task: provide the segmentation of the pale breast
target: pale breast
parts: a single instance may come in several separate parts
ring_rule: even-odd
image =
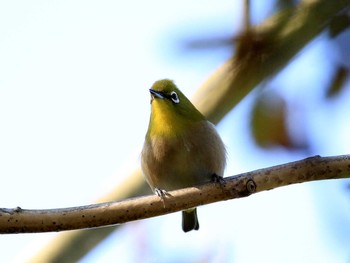
[[[166,190],[172,190],[201,184],[210,181],[214,173],[222,177],[226,163],[226,153],[224,145],[214,127],[210,122],[204,121],[200,121],[186,128],[186,133],[178,134],[172,138],[162,137],[151,138],[145,142],[141,157],[141,166],[145,177],[152,188],[158,188]]]

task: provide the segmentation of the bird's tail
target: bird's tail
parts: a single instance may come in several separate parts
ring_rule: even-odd
[[[190,209],[182,211],[182,228],[184,232],[187,232],[193,230],[197,230],[199,229],[199,225],[196,208],[191,208],[193,209]]]

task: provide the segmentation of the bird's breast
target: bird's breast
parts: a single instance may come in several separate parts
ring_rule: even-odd
[[[211,180],[212,173],[222,176],[225,165],[225,149],[221,140],[215,129],[211,123],[206,121],[193,124],[193,125],[186,127],[185,132],[172,134],[172,136],[161,135],[155,136],[150,136],[146,139],[142,154],[142,169],[147,180],[151,186],[167,190],[171,190],[200,184]]]

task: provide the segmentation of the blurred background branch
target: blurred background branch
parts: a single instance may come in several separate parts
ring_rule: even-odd
[[[285,67],[292,58],[298,54],[304,46],[316,37],[319,33],[328,28],[335,17],[341,12],[349,8],[349,3],[345,0],[338,1],[304,1],[298,6],[281,11],[261,24],[247,31],[243,31],[238,37],[234,38],[233,42],[236,46],[236,50],[235,55],[213,74],[200,88],[194,96],[193,101],[200,111],[206,115],[212,122],[217,123],[249,93],[260,83],[279,71]]]

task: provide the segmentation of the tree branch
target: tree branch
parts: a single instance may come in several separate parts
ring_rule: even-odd
[[[226,178],[224,184],[211,183],[196,187],[188,188],[170,192],[163,201],[157,196],[152,196],[140,197],[118,202],[110,202],[85,206],[58,209],[36,210],[32,210],[22,209],[18,207],[13,209],[4,208],[0,209],[0,233],[32,233],[58,231],[99,227],[119,224],[166,214],[179,211],[193,207],[226,200],[249,196],[251,194],[287,185],[317,180],[348,178],[350,177],[350,155],[343,155],[345,156],[323,157],[317,156],[298,161],[258,170]]]
[[[215,71],[197,91],[192,101],[195,105],[209,120],[215,124],[219,122],[222,118],[261,82],[279,71],[290,62],[290,60],[300,52],[303,47],[329,26],[330,21],[338,14],[343,11],[350,9],[350,5],[349,0],[335,0],[331,1],[323,0],[318,0],[308,1],[304,0],[296,7],[282,11],[264,21],[262,24],[252,28],[250,32],[243,32],[237,42],[237,50],[234,56]]]

